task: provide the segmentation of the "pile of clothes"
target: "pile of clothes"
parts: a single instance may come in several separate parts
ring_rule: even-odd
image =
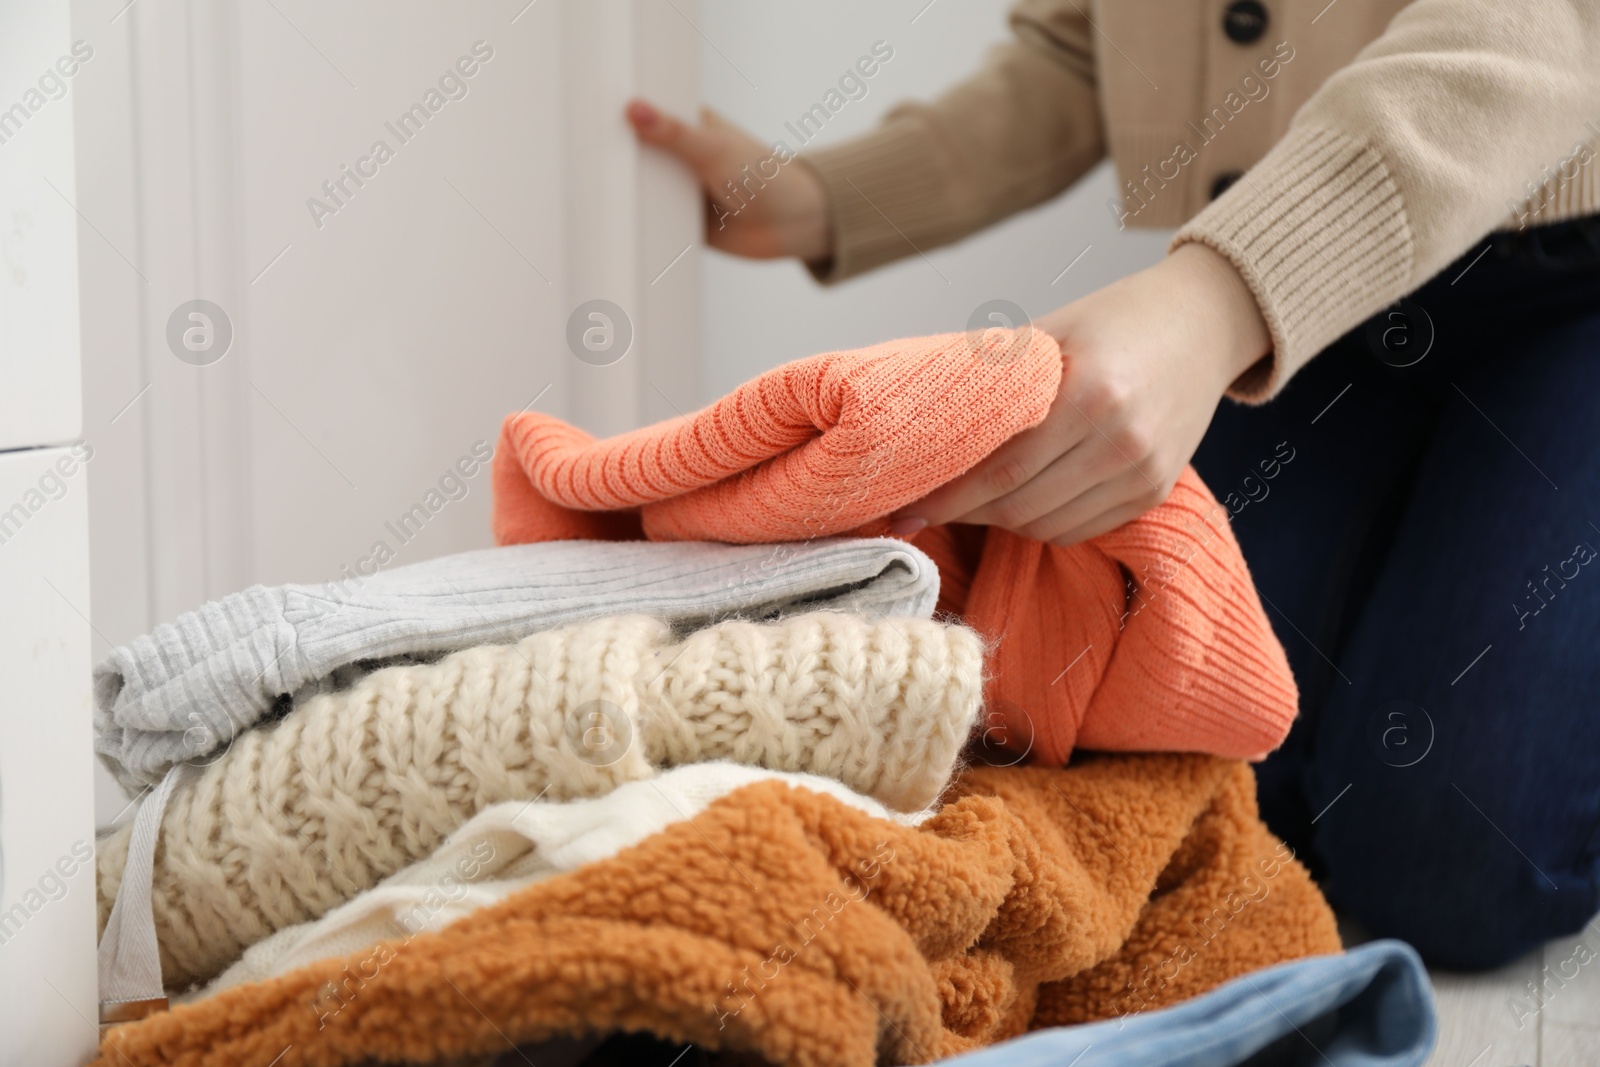
[[[414,1063],[613,1062],[623,1041],[794,1065],[923,1063],[960,1054],[1034,1063],[1093,1051],[1147,1063],[1236,1063],[1290,1039],[1400,1064],[1419,1062],[1433,1039],[1426,980],[1408,948],[1383,942],[1342,955],[1333,917],[1307,872],[1259,820],[1249,765],[1281,742],[1296,712],[1295,684],[1221,509],[1192,471],[1154,512],[1090,542],[1064,548],[981,527],[933,527],[907,541],[887,536],[886,516],[970,468],[1050,408],[1062,358],[1048,337],[998,331],[910,340],[798,361],[758,378],[700,413],[601,442],[536,412],[507,418],[495,457],[494,548],[389,570],[344,585],[256,587],[214,602],[116,650],[96,671],[98,752],[143,806],[97,847],[102,992],[108,1019],[103,1064]]]

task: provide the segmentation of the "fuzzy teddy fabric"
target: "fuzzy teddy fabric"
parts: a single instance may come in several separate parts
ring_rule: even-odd
[[[1253,775],[1245,764],[1195,754],[1091,757],[1068,768],[980,768],[967,771],[941,811],[915,828],[872,816],[827,796],[779,783],[750,784],[613,857],[542,882],[435,932],[390,941],[113,1029],[103,1039],[97,1067],[276,1064],[280,1067],[329,1067],[370,1062],[427,1064],[487,1055],[551,1037],[633,1031],[799,1067],[851,1067],[928,1062],[1043,1027],[1112,1018],[1174,1003],[1276,962],[1340,950],[1333,916],[1305,871],[1256,816]]]
[[[720,759],[771,769],[821,774],[902,811],[930,805],[944,789],[977,716],[982,688],[982,642],[970,629],[945,623],[815,612],[773,623],[725,622],[677,639],[666,622],[646,616],[621,616],[455,653],[434,664],[385,668],[343,691],[316,696],[276,723],[247,731],[193,781],[176,788],[163,814],[150,894],[163,981],[170,989],[211,978],[252,944],[286,926],[316,918],[430,852],[479,810],[502,801],[599,796],[664,767]],[[99,922],[105,927],[126,865],[132,827],[123,826],[97,843]]]

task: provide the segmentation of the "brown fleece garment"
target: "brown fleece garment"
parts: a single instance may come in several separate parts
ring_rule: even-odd
[[[771,781],[746,787],[613,857],[539,884],[434,933],[393,941],[346,959],[330,959],[111,1030],[102,1041],[99,1067],[170,1065],[425,1063],[492,1053],[559,1035],[634,1031],[799,1066],[924,1063],[1044,1026],[1088,1021],[1175,1003],[1258,967],[1341,949],[1332,914],[1307,874],[1258,819],[1251,770],[1243,763],[1196,755],[1110,755],[1086,758],[1067,768],[973,768],[952,788],[948,804],[918,829],[878,820],[824,796]]]

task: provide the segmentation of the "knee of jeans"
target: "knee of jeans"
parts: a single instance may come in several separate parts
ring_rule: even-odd
[[[1336,907],[1339,912],[1353,918],[1372,936],[1400,939],[1412,945],[1429,965],[1452,970],[1475,971],[1496,969],[1525,956],[1553,937],[1515,921],[1505,921],[1497,906],[1480,907],[1474,920],[1463,922],[1443,922],[1425,907],[1394,907],[1376,906],[1370,897],[1343,895]]]
[[[1326,893],[1336,909],[1360,922],[1373,936],[1397,937],[1412,944],[1431,965],[1470,970],[1494,968],[1516,960],[1554,938],[1578,932],[1600,909],[1600,885],[1587,828],[1577,829],[1568,841],[1556,835],[1517,845],[1488,823],[1483,814],[1451,791],[1464,810],[1458,814],[1438,804],[1424,817],[1405,818],[1402,807],[1388,807],[1389,818],[1363,832],[1349,818],[1319,828],[1314,848],[1326,867]],[[1365,805],[1368,812],[1384,812],[1386,801]],[[1585,854],[1575,866],[1572,856],[1579,851]]]

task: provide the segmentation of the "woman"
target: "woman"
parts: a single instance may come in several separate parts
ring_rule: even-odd
[[[1491,967],[1586,926],[1600,905],[1600,435],[1600,160],[1600,0],[1238,0],[1224,5],[1183,0],[1022,0],[1011,13],[1017,40],[996,49],[981,72],[931,104],[901,105],[870,135],[800,157],[733,212],[728,193],[772,150],[711,115],[689,126],[635,101],[627,113],[640,138],[683,159],[707,190],[709,243],[746,257],[798,256],[826,284],[958,238],[1062,191],[1109,152],[1123,188],[1110,210],[1122,225],[1180,226],[1165,260],[1036,320],[1064,349],[1064,384],[1051,414],[973,471],[896,516],[900,532],[951,521],[992,524],[1066,544],[1101,534],[1158,503],[1191,460],[1226,507],[1302,687],[1302,715],[1285,745],[1257,769],[1264,816],[1321,875],[1332,902],[1375,934],[1404,937],[1440,966]]]

